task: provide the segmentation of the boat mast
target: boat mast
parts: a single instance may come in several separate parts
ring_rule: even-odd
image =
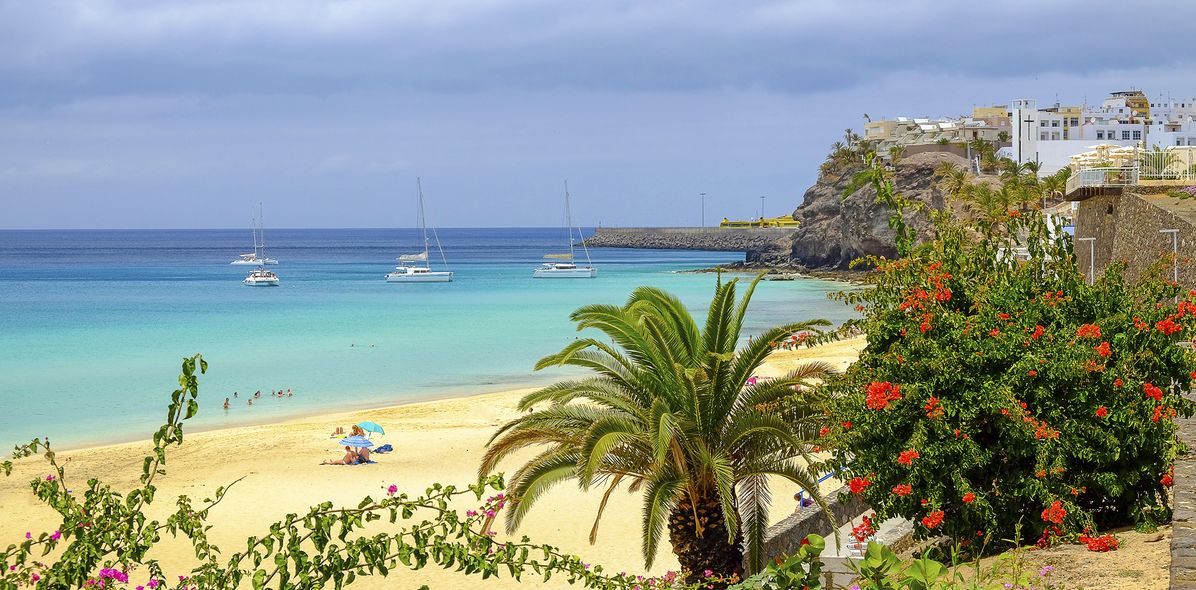
[[[570,249],[570,263],[573,263],[574,254],[574,250],[571,215],[570,198],[567,181],[567,178],[565,181],[565,208],[566,226],[568,237],[568,241]]]
[[[263,216],[264,209],[261,201],[259,201],[259,213],[258,220],[260,228],[261,248],[261,264],[265,265],[266,253],[264,231],[264,214]]]
[[[424,260],[426,266],[428,262],[429,246],[427,232],[426,219],[424,209],[421,178],[417,176],[417,194],[418,216],[421,227],[424,246]]]

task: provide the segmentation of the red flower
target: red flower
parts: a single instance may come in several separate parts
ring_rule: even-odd
[[[900,386],[887,382],[873,382],[867,386],[866,393],[866,405],[869,409],[876,410],[882,410],[886,408],[890,402],[901,399]]]
[[[933,419],[939,418],[944,415],[944,411],[940,404],[940,400],[936,396],[931,396],[928,401],[924,406],[924,410],[928,418]]]
[[[1104,406],[1099,406],[1095,412],[1095,415],[1100,418],[1105,418],[1108,414],[1108,409]]]
[[[1182,331],[1183,327],[1175,322],[1172,317],[1168,317],[1160,321],[1155,324],[1156,329],[1157,329],[1165,335],[1170,335],[1177,332]]]
[[[925,333],[931,330],[932,326],[930,322],[931,314],[927,314],[922,317],[922,321],[919,326],[920,333]]]
[[[975,501],[975,494],[971,492],[967,492],[962,497],[962,501],[969,504]]]
[[[1144,392],[1147,397],[1153,399],[1157,401],[1161,401],[1163,395],[1162,390],[1158,387],[1150,383],[1144,383],[1143,388]]]
[[[1003,313],[998,313],[998,318],[1002,320],[1009,320],[1010,318],[1010,314],[1001,312]]]
[[[892,493],[898,496],[904,497],[912,493],[912,487],[908,484],[898,484],[892,488]]]
[[[996,337],[1000,335],[1000,330],[997,328],[993,328],[989,333],[990,337]]]
[[[1056,524],[1062,524],[1064,518],[1067,514],[1067,511],[1062,506],[1060,501],[1057,500],[1052,503],[1053,504],[1042,512],[1041,516],[1044,521]]]
[[[1116,378],[1113,384],[1115,388],[1116,387],[1120,387],[1124,384],[1121,378]]]
[[[1101,331],[1099,326],[1094,324],[1084,324],[1078,328],[1076,336],[1082,338],[1090,338],[1097,339],[1101,338]]]
[[[862,493],[872,482],[866,478],[855,477],[848,482],[851,493],[858,494]]]
[[[1047,474],[1045,470],[1037,470],[1035,473],[1035,477],[1038,478],[1045,478]]]
[[[906,465],[912,465],[913,460],[919,458],[920,456],[919,452],[915,450],[909,450],[907,451],[900,451],[898,459],[898,463]]]
[[[820,428],[818,436],[820,438],[825,436],[830,433],[830,428],[824,426]]]
[[[1032,340],[1036,340],[1041,337],[1044,333],[1044,328],[1040,325],[1036,325],[1035,329],[1031,335]]]
[[[1027,375],[1033,377],[1037,375],[1037,371],[1035,370],[1029,370],[1027,373]]]
[[[1173,471],[1174,467],[1173,466],[1169,468],[1168,472],[1164,474],[1160,480],[1160,484],[1166,487],[1171,487],[1173,484]]]
[[[810,544],[810,542],[808,538],[804,538],[800,541],[800,545],[802,546]]]
[[[1109,343],[1106,341],[1102,341],[1100,345],[1093,348],[1101,357],[1106,358],[1111,355],[1111,351]]]
[[[931,512],[926,516],[921,519],[921,523],[928,529],[933,529],[937,527],[942,523],[944,515],[943,511],[939,510],[936,510]]]
[[[1021,216],[1021,213],[1017,210],[1009,210],[1007,215],[1011,218],[1017,218]]]
[[[1196,371],[1191,371],[1189,377],[1190,375],[1190,379],[1196,380]]]
[[[1084,367],[1087,372],[1101,372],[1105,370],[1106,366],[1102,364],[1096,362],[1092,360],[1087,360]]]
[[[852,427],[852,423],[849,421],[845,421],[841,422],[841,425],[844,430],[848,430]]]
[[[1137,316],[1133,316],[1133,322],[1136,328],[1140,331],[1144,331],[1149,329],[1150,325],[1146,322],[1142,320]]]

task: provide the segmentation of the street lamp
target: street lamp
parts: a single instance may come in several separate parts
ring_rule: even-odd
[[[701,191],[700,195],[701,205],[701,227],[705,227],[704,216],[704,200],[706,193]]]
[[[765,211],[764,206],[765,200],[765,196],[761,196],[760,217],[762,225],[765,217]]]
[[[1089,282],[1090,285],[1094,284],[1094,243],[1096,239],[1095,237],[1089,237],[1085,238],[1079,238],[1078,241],[1087,241],[1090,245],[1090,259]]]

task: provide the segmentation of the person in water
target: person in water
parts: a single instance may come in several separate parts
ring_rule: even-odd
[[[223,409],[228,410],[230,406],[230,402],[229,398],[226,397],[223,404]]]

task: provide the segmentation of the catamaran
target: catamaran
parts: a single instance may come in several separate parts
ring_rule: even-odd
[[[259,248],[264,249],[264,225],[261,229],[261,243],[259,243],[259,236],[258,227],[259,219],[254,219],[251,215],[251,225],[252,243],[255,251],[251,253],[242,254],[236,259],[229,263],[232,265],[249,265],[278,264],[277,259],[268,258],[263,255],[259,257],[258,252]]]
[[[545,262],[533,272],[533,278],[593,278],[597,276],[597,270],[592,264],[584,239],[584,233],[577,227],[577,234],[586,257],[586,266],[580,266],[573,262],[575,255],[575,251],[571,213],[570,197],[566,180],[565,187],[565,226],[568,233],[569,253],[554,253],[545,255],[544,258],[554,262]]]
[[[251,271],[243,281],[244,285],[258,287],[275,286],[279,286],[280,283],[278,275],[273,272],[265,269],[264,264],[277,264],[277,262],[267,257],[265,251],[264,226],[261,203],[259,203],[259,209],[258,222],[261,224],[260,229],[261,243],[259,244],[255,235],[255,250],[253,254],[253,260],[257,261],[259,267]],[[260,258],[258,255],[260,246]],[[238,263],[234,260],[234,264]],[[241,257],[244,259],[245,255]]]
[[[442,271],[433,271],[428,267],[429,249],[429,241],[421,182],[417,177],[417,194],[418,216],[423,238],[424,248],[422,253],[402,255],[397,258],[398,265],[394,271],[386,275],[387,282],[398,283],[421,282],[451,282],[454,275],[452,271],[447,270],[447,262],[437,235],[433,227],[433,235],[439,252],[446,269]]]

